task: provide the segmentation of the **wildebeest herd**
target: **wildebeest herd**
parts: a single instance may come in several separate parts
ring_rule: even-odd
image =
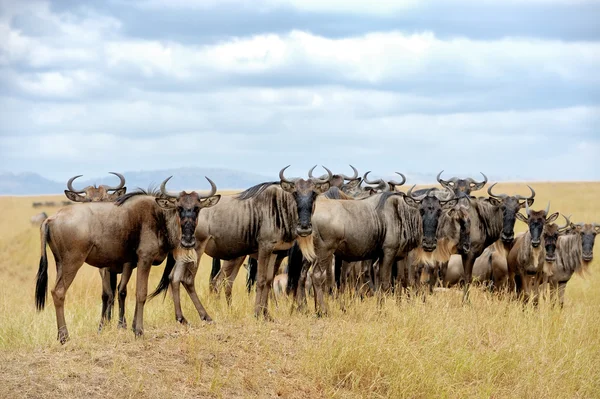
[[[359,296],[376,295],[380,301],[391,294],[408,295],[412,292],[430,293],[436,285],[464,284],[464,299],[468,298],[469,288],[473,280],[484,282],[493,290],[521,300],[537,303],[541,286],[548,284],[552,293],[557,292],[561,307],[566,284],[574,273],[584,271],[592,260],[594,240],[600,228],[596,223],[573,223],[565,216],[565,225],[557,225],[558,212],[550,214],[550,203],[542,210],[532,210],[536,192],[529,186],[530,196],[493,193],[493,185],[487,189],[488,197],[476,197],[471,194],[487,185],[487,176],[481,182],[470,178],[445,180],[438,174],[439,188],[400,191],[406,179],[401,173],[402,181],[369,180],[367,171],[362,178],[353,166],[353,175],[335,174],[325,167],[326,174],[316,178],[311,167],[307,178],[287,178],[283,167],[277,180],[256,185],[234,196],[218,196],[216,185],[207,177],[212,190],[205,195],[194,192],[169,193],[166,188],[169,177],[156,189],[126,192],[124,176],[114,173],[120,180],[119,186],[90,186],[78,191],[71,185],[78,176],[69,179],[65,193],[69,199],[80,204],[63,208],[40,223],[41,253],[35,296],[37,310],[44,309],[47,292],[47,244],[55,256],[57,275],[52,295],[56,311],[59,342],[64,343],[69,337],[64,315],[65,295],[79,268],[85,263],[99,268],[102,278],[102,310],[100,328],[110,319],[115,296],[119,298],[119,327],[126,327],[124,307],[128,280],[137,266],[136,304],[132,326],[137,337],[143,334],[143,311],[146,300],[171,288],[177,322],[187,323],[180,306],[180,284],[184,286],[202,320],[212,321],[196,293],[195,279],[201,257],[205,253],[212,257],[211,290],[216,291],[224,285],[227,302],[231,303],[232,284],[244,260],[249,256],[248,273],[256,283],[255,316],[270,319],[268,304],[274,279],[283,261],[287,258],[286,277],[276,279],[277,291],[292,295],[297,308],[305,308],[307,284],[312,289],[317,315],[328,313],[327,296],[351,290]],[[148,296],[148,278],[151,267],[167,259],[158,288]],[[526,232],[515,236],[514,227],[517,219],[529,225]],[[117,288],[117,276],[120,272],[122,276]]]

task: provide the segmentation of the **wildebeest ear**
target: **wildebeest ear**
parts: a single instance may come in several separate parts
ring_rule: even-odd
[[[594,225],[594,229],[596,233],[600,233],[600,225]]]
[[[528,218],[524,215],[518,212],[516,214],[516,218],[525,223],[528,223]]]
[[[442,209],[446,210],[454,208],[458,203],[458,199],[456,198],[444,202],[442,205]]]
[[[487,200],[490,204],[496,207],[500,207],[501,205],[501,201],[495,198],[491,197],[487,198]]]
[[[548,224],[553,222],[558,218],[559,214],[559,212],[555,212],[546,218],[546,223]]]
[[[345,184],[344,187],[348,189],[354,189],[360,185],[361,181],[360,179],[354,179],[356,180],[352,180]]]
[[[78,194],[68,190],[64,190],[64,192],[67,198],[72,201],[77,202],[86,202],[86,197],[82,196]]]
[[[177,199],[172,198],[155,198],[156,202],[159,206],[160,207],[164,209],[171,209],[175,208]]]
[[[204,208],[211,207],[217,204],[219,201],[221,197],[221,195],[219,194],[203,199],[201,199],[201,204],[202,204]]]
[[[418,208],[419,207],[419,203],[409,196],[405,195],[403,195],[404,200],[406,204],[414,208]]]
[[[330,188],[330,183],[328,182],[323,183],[315,184],[315,191],[319,193],[322,193],[326,191]]]
[[[486,182],[487,181],[482,181],[484,182],[475,183],[471,183],[470,186],[472,191],[476,191],[481,189],[485,186]]]
[[[284,181],[281,181],[280,184],[281,188],[285,191],[290,192],[294,192],[295,188],[295,186],[293,183]]]

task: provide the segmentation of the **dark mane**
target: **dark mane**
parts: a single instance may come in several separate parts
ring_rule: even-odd
[[[116,206],[121,206],[125,202],[131,198],[136,196],[145,195],[152,196],[158,198],[164,197],[163,196],[160,189],[155,186],[151,186],[146,190],[138,187],[137,190],[123,195],[117,198],[114,202]]]
[[[339,200],[353,200],[354,198],[348,195],[339,189],[338,187],[332,186],[324,193],[323,192],[323,197],[330,199]]]
[[[268,188],[273,185],[277,185],[279,184],[278,180],[277,182],[269,182],[261,183],[249,188],[236,196],[235,198],[242,200],[250,199],[251,198],[255,197],[263,192]]]
[[[381,193],[379,200],[377,204],[376,209],[378,211],[382,210],[386,202],[390,197],[395,196],[404,196],[404,193],[398,192],[383,192],[385,193]]]

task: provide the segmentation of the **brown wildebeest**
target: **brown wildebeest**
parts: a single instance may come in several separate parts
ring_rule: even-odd
[[[48,216],[45,212],[42,212],[35,215],[30,218],[30,222],[32,226],[40,226],[44,220],[46,220]]]
[[[126,193],[125,178],[121,174],[114,172],[108,172],[120,178],[120,182],[118,186],[112,187],[107,185],[93,186],[88,186],[81,190],[75,190],[72,185],[73,181],[82,175],[75,176],[69,179],[67,183],[68,190],[63,190],[68,199],[75,202],[112,202]]]
[[[550,202],[545,210],[537,211],[531,210],[526,203],[526,216],[517,212],[517,218],[528,225],[528,230],[516,240],[507,258],[510,282],[515,282],[517,294],[523,294],[524,299],[533,299],[534,304],[537,303],[537,295],[542,276],[549,272],[549,264],[556,260],[556,242],[560,233],[559,228],[553,223],[560,214],[557,212],[548,216]]]
[[[36,306],[39,311],[44,308],[47,294],[48,266],[46,245],[50,246],[56,260],[57,278],[52,294],[56,311],[59,342],[64,343],[69,337],[64,315],[64,303],[66,292],[84,262],[99,268],[117,268],[126,263],[137,264],[136,306],[133,329],[136,336],[143,335],[143,310],[147,296],[148,275],[152,265],[161,263],[170,252],[174,252],[174,258],[192,258],[196,255],[193,249],[196,244],[194,233],[201,208],[213,207],[219,200],[221,195],[214,195],[217,187],[208,179],[212,187],[211,193],[204,198],[195,192],[190,193],[182,192],[176,197],[166,195],[165,186],[170,177],[161,184],[161,194],[141,191],[123,195],[116,203],[92,202],[62,209],[43,223],[41,229],[41,255],[36,286]],[[211,320],[202,306],[195,292],[187,290],[202,319]]]
[[[437,198],[425,201],[437,202],[438,208],[431,210],[422,204],[423,199],[416,199],[410,196],[410,189],[408,194],[392,192],[378,194],[359,201],[346,201],[326,200],[318,201],[314,216],[316,261],[312,269],[312,278],[315,291],[315,306],[317,314],[327,314],[328,308],[323,296],[326,273],[333,255],[349,262],[379,258],[380,264],[379,274],[382,294],[391,290],[392,262],[405,257],[409,251],[421,245],[425,249],[418,254],[425,261],[443,257],[449,243],[441,241],[438,249],[436,235],[438,222],[443,214],[442,209],[450,209],[457,203],[457,199],[441,201]],[[422,218],[419,214],[421,208],[425,214]]]
[[[480,256],[486,248],[495,242],[500,238],[503,226],[503,216],[499,201],[494,198],[477,198],[470,196],[471,192],[483,188],[488,180],[485,174],[481,173],[484,177],[484,181],[478,182],[471,178],[461,179],[455,177],[447,181],[440,178],[443,171],[438,174],[437,179],[440,184],[445,188],[453,192],[458,197],[467,199],[470,203],[469,209],[471,225],[471,249],[469,253],[461,254],[462,262],[464,269],[465,286],[463,300],[467,300],[469,289],[472,279],[473,266],[476,258]]]
[[[104,323],[111,320],[115,294],[118,293],[119,301],[119,319],[118,326],[121,328],[126,328],[125,312],[125,301],[127,293],[127,285],[132,273],[134,265],[128,263],[121,267],[122,273],[121,280],[117,288],[117,273],[104,268],[99,269],[102,282],[102,302],[101,319],[99,325],[99,331],[103,328]],[[68,190],[64,191],[66,196],[71,200],[77,202],[113,202],[120,196],[126,194],[125,180],[124,176],[118,173],[112,172],[108,172],[120,178],[119,186],[111,187],[107,185],[93,186],[88,186],[80,191],[75,190],[72,185],[73,181],[82,175],[75,176],[69,179],[67,183]],[[73,203],[68,202],[69,205]]]
[[[486,248],[480,256],[474,261],[472,278],[481,282],[490,281],[495,289],[506,289],[508,286],[508,269],[506,259],[514,241],[514,227],[516,220],[516,215],[526,204],[530,206],[534,203],[535,192],[530,186],[526,186],[531,190],[531,194],[528,198],[520,195],[510,196],[506,194],[494,194],[492,189],[497,184],[495,183],[486,190],[490,196],[489,201],[494,202],[502,211],[502,221],[503,225],[500,239],[490,246]],[[464,280],[464,271],[461,258],[453,256],[448,265],[446,273],[449,275],[444,277],[444,281],[446,286],[457,284],[460,280]]]
[[[329,189],[332,172],[327,169],[328,178],[323,180],[314,178],[306,180],[300,178],[292,180],[285,178],[284,173],[288,166],[279,171],[279,181],[263,183],[250,188],[234,197],[224,197],[217,206],[202,213],[196,231],[196,242],[197,262],[188,265],[177,263],[174,270],[166,268],[160,283],[153,295],[157,295],[171,286],[173,293],[177,321],[185,323],[178,297],[179,282],[193,286],[198,263],[201,257],[205,253],[214,258],[226,259],[221,271],[226,282],[225,287],[226,298],[231,302],[231,287],[245,256],[257,254],[258,262],[256,296],[254,313],[257,317],[262,315],[266,319],[271,319],[268,310],[268,298],[275,272],[286,255],[286,251],[297,241],[304,256],[311,260],[314,256],[312,220],[316,197]]]
[[[593,259],[593,250],[595,238],[600,231],[600,224],[593,223],[589,224],[582,223],[572,224],[569,219],[565,217],[569,227],[565,235],[559,236],[556,247],[556,260],[551,266],[550,273],[546,274],[544,280],[550,285],[550,292],[553,297],[557,293],[560,307],[564,306],[564,294],[566,286],[572,275],[576,272],[583,276]]]
[[[407,289],[411,279],[416,288],[424,284],[428,284],[429,292],[433,292],[433,287],[436,283],[440,267],[447,263],[452,254],[468,254],[471,249],[471,216],[469,212],[470,205],[467,199],[457,199],[451,191],[442,191],[434,189],[429,189],[423,194],[415,196],[411,187],[405,198],[409,198],[417,204],[423,225],[423,242],[421,247],[413,250],[409,257],[399,262],[399,276],[403,289]],[[432,252],[432,248],[438,252],[437,256],[424,262],[419,260],[424,258],[424,251]],[[448,207],[447,202],[452,199],[457,200]],[[447,212],[442,212],[446,203]],[[439,218],[439,223],[435,218]]]

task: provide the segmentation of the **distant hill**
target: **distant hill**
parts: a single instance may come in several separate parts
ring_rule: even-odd
[[[226,169],[212,168],[180,168],[150,171],[121,172],[125,177],[128,191],[132,191],[139,187],[146,189],[150,186],[158,186],[166,177],[173,176],[167,186],[169,191],[188,190],[206,190],[210,187],[204,176],[207,176],[213,180],[219,189],[243,189],[259,183],[275,179],[257,174]],[[66,182],[58,182],[47,179],[35,173],[18,173],[2,172],[0,176],[0,195],[26,195],[49,194],[61,194],[66,188]],[[103,184],[114,185],[118,184],[118,178],[110,174],[100,177],[85,179],[85,176],[76,180],[73,184],[76,189],[85,187],[94,184]]]

